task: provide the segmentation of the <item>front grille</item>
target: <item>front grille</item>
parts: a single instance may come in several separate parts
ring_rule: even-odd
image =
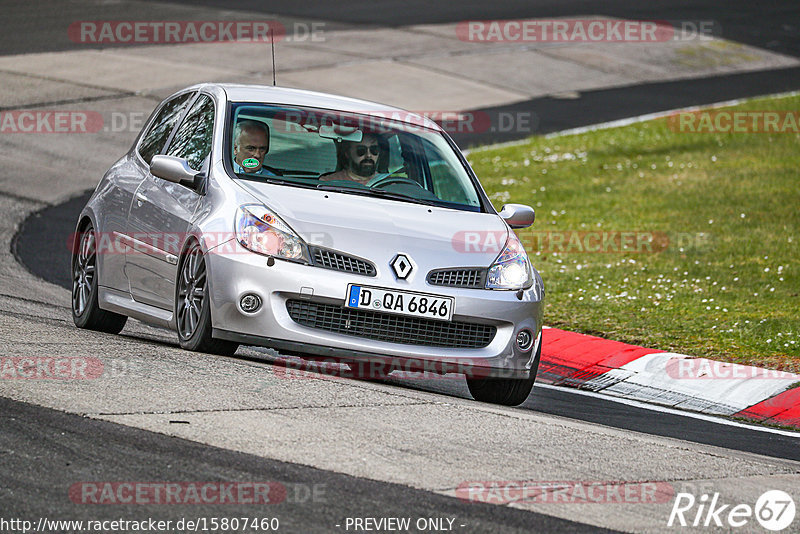
[[[368,310],[351,309],[336,305],[296,300],[288,300],[286,304],[288,313],[293,320],[301,325],[337,333],[393,343],[454,348],[480,348],[488,346],[496,335],[496,326],[463,322],[451,322],[406,316]]]
[[[329,250],[315,247],[311,247],[313,262],[315,266],[323,268],[374,277],[376,274],[375,266],[369,261]]]
[[[432,285],[455,287],[483,289],[485,285],[487,269],[483,268],[453,268],[451,269],[442,269],[430,271],[427,277],[428,283]]]

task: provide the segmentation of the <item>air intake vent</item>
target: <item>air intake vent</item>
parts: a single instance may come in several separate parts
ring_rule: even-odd
[[[441,321],[367,310],[355,310],[336,305],[297,300],[288,300],[286,304],[290,317],[297,323],[307,327],[319,329],[340,334],[394,343],[440,347],[459,348],[482,348],[488,346],[496,335],[496,326],[474,323]]]
[[[311,247],[313,262],[316,267],[358,274],[372,277],[376,276],[376,270],[374,265],[369,261],[358,258],[333,251],[316,247]]]
[[[451,269],[442,269],[430,271],[427,277],[427,282],[432,285],[454,287],[480,289],[484,289],[486,279],[487,269],[483,268],[455,268]]]

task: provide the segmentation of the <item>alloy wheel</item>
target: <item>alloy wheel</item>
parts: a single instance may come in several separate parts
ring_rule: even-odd
[[[206,267],[202,251],[199,245],[195,243],[189,251],[184,259],[179,279],[177,297],[177,323],[180,336],[184,339],[188,339],[193,336],[199,325],[205,299],[207,298]]]
[[[73,268],[73,280],[72,301],[73,309],[76,315],[80,316],[84,314],[90,301],[92,286],[96,271],[96,254],[95,237],[94,233],[90,228],[82,234],[78,252],[76,256]]]

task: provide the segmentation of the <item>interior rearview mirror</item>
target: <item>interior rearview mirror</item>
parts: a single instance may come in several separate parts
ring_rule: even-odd
[[[361,141],[363,135],[362,131],[354,127],[335,124],[324,124],[319,127],[319,135],[324,138],[332,139],[340,142],[345,141],[357,142]]]

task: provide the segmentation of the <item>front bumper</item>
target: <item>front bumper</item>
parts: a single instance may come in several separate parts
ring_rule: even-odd
[[[426,370],[462,372],[477,368],[482,376],[525,377],[529,375],[540,340],[543,308],[543,293],[539,280],[531,289],[520,291],[495,291],[434,286],[427,283],[424,274],[409,282],[399,283],[390,272],[379,273],[375,278],[268,258],[246,250],[235,241],[228,243],[225,254],[212,250],[207,254],[209,292],[214,336],[246,344],[267,346],[283,351],[339,360],[400,360]],[[351,283],[455,297],[454,320],[496,326],[496,334],[487,346],[480,348],[453,348],[389,342],[332,332],[302,325],[292,319],[286,305],[289,299],[344,306],[347,287]],[[253,313],[244,312],[238,303],[245,294],[256,294],[261,300],[262,306]],[[523,351],[516,346],[516,335],[522,329],[530,329],[536,341],[530,349]]]

